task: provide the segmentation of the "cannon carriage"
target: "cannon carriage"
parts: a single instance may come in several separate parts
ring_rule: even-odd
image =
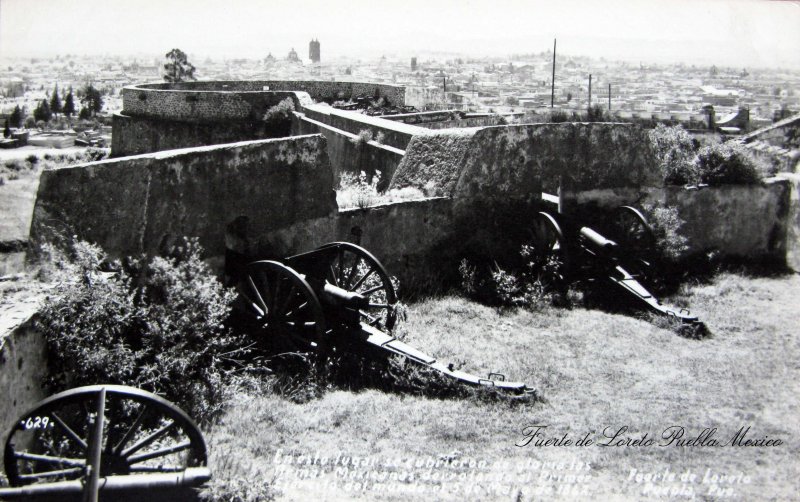
[[[535,390],[521,382],[506,381],[504,374],[493,372],[484,378],[455,369],[453,364],[443,362],[398,339],[391,333],[397,319],[397,290],[392,278],[377,258],[360,246],[346,242],[332,242],[308,252],[288,257],[279,261],[267,260],[251,262],[243,271],[238,281],[239,304],[255,322],[256,337],[282,337],[291,339],[300,350],[312,351],[321,362],[333,351],[353,352],[375,358],[398,356],[469,385],[495,388],[516,397],[535,397]]]
[[[593,228],[578,218],[559,211],[541,211],[535,217],[531,225],[531,236],[534,266],[542,268],[549,264],[557,266],[559,284],[563,287],[571,283],[582,281],[603,281],[636,305],[680,323],[682,332],[697,332],[704,329],[703,323],[686,308],[672,308],[661,303],[645,284],[652,283],[659,270],[656,236],[643,212],[632,206],[620,206]],[[559,201],[555,195],[542,194],[545,201],[554,202]]]

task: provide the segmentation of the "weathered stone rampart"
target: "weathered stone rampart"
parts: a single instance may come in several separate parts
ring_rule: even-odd
[[[302,220],[328,215],[337,212],[333,179],[323,138],[320,134],[168,151],[97,162],[43,172],[33,217],[31,239],[34,246],[71,235],[96,243],[112,255],[117,257],[141,253],[156,254],[164,251],[184,236],[197,237],[209,256],[221,259],[225,252],[226,232],[232,224],[246,227],[249,235],[260,235]]]
[[[196,82],[143,84],[124,88],[122,92],[123,110],[113,117],[112,156],[118,157],[171,149],[243,141],[277,136],[261,120],[267,110],[287,98],[292,99],[295,109],[300,111],[318,101],[346,100],[360,96],[382,97],[391,104],[403,105],[405,88],[397,85],[349,82],[309,81],[202,81]]]
[[[542,191],[555,193],[562,181],[577,190],[593,188],[629,186],[658,186],[664,183],[652,167],[656,164],[642,131],[628,124],[590,123],[562,123],[558,124],[538,124],[430,131],[414,136],[406,150],[406,155],[397,170],[390,186],[395,189],[409,186],[434,188],[438,195],[457,197],[503,197],[512,196],[525,198]]]

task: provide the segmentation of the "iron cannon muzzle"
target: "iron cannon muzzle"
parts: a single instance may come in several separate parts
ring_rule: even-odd
[[[579,232],[580,233],[581,241],[588,250],[594,253],[606,256],[614,256],[619,247],[619,246],[616,242],[605,237],[596,231],[588,227],[582,227]]]
[[[369,299],[363,295],[355,292],[349,291],[326,282],[323,287],[321,298],[322,302],[330,305],[350,308],[356,310],[369,308]]]

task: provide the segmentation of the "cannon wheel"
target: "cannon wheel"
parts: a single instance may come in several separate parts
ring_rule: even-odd
[[[531,238],[532,256],[535,266],[540,268],[545,266],[552,259],[557,259],[562,265],[566,264],[567,255],[564,235],[559,225],[553,216],[545,212],[539,212],[537,216],[535,217],[531,226]]]
[[[73,389],[56,394],[42,401],[18,420],[8,433],[4,453],[4,468],[10,484],[16,486],[80,479],[91,479],[91,465],[100,465],[97,476],[127,475],[157,473],[179,473],[189,467],[205,466],[207,461],[205,442],[196,424],[182,410],[163,398],[136,388],[112,385],[97,385]],[[96,448],[98,438],[102,446]]]
[[[378,329],[391,330],[396,322],[396,312],[397,294],[390,277],[383,265],[369,252],[363,248],[354,244],[345,242],[335,242],[321,246],[318,250],[336,248],[338,253],[326,253],[330,258],[326,280],[332,284],[348,291],[361,294],[368,298],[370,307],[360,311],[362,321]]]
[[[316,294],[304,278],[293,269],[275,261],[257,261],[248,265],[244,277],[237,286],[241,298],[246,304],[249,312],[254,315],[267,336],[279,335],[288,335],[313,349],[322,349],[325,340],[326,326],[321,305]]]
[[[617,208],[612,216],[612,223],[614,232],[614,236],[625,249],[630,251],[635,254],[646,255],[650,255],[653,251],[655,247],[655,235],[645,216],[636,208],[629,206],[622,206]]]

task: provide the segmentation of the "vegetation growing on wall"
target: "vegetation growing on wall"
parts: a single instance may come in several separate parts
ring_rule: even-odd
[[[737,184],[752,184],[760,182],[766,175],[774,174],[768,167],[754,158],[743,145],[733,141],[708,145],[700,148],[698,143],[680,126],[667,127],[661,124],[648,132],[648,137],[666,185],[679,185],[703,183],[710,185]]]
[[[284,137],[290,135],[291,125],[291,117],[295,109],[294,103],[291,98],[287,97],[276,105],[269,108],[264,115],[263,118],[268,135],[272,137]]]
[[[222,410],[231,364],[246,345],[223,325],[230,311],[233,294],[223,288],[200,257],[201,250],[196,241],[187,241],[167,258],[157,257],[150,260],[127,259],[123,262],[111,261],[99,247],[83,242],[74,242],[68,257],[48,247],[51,260],[44,273],[51,275],[55,286],[42,310],[39,325],[48,342],[49,388],[53,392],[76,386],[103,383],[129,385],[155,392],[174,402],[199,421],[207,423]]]

